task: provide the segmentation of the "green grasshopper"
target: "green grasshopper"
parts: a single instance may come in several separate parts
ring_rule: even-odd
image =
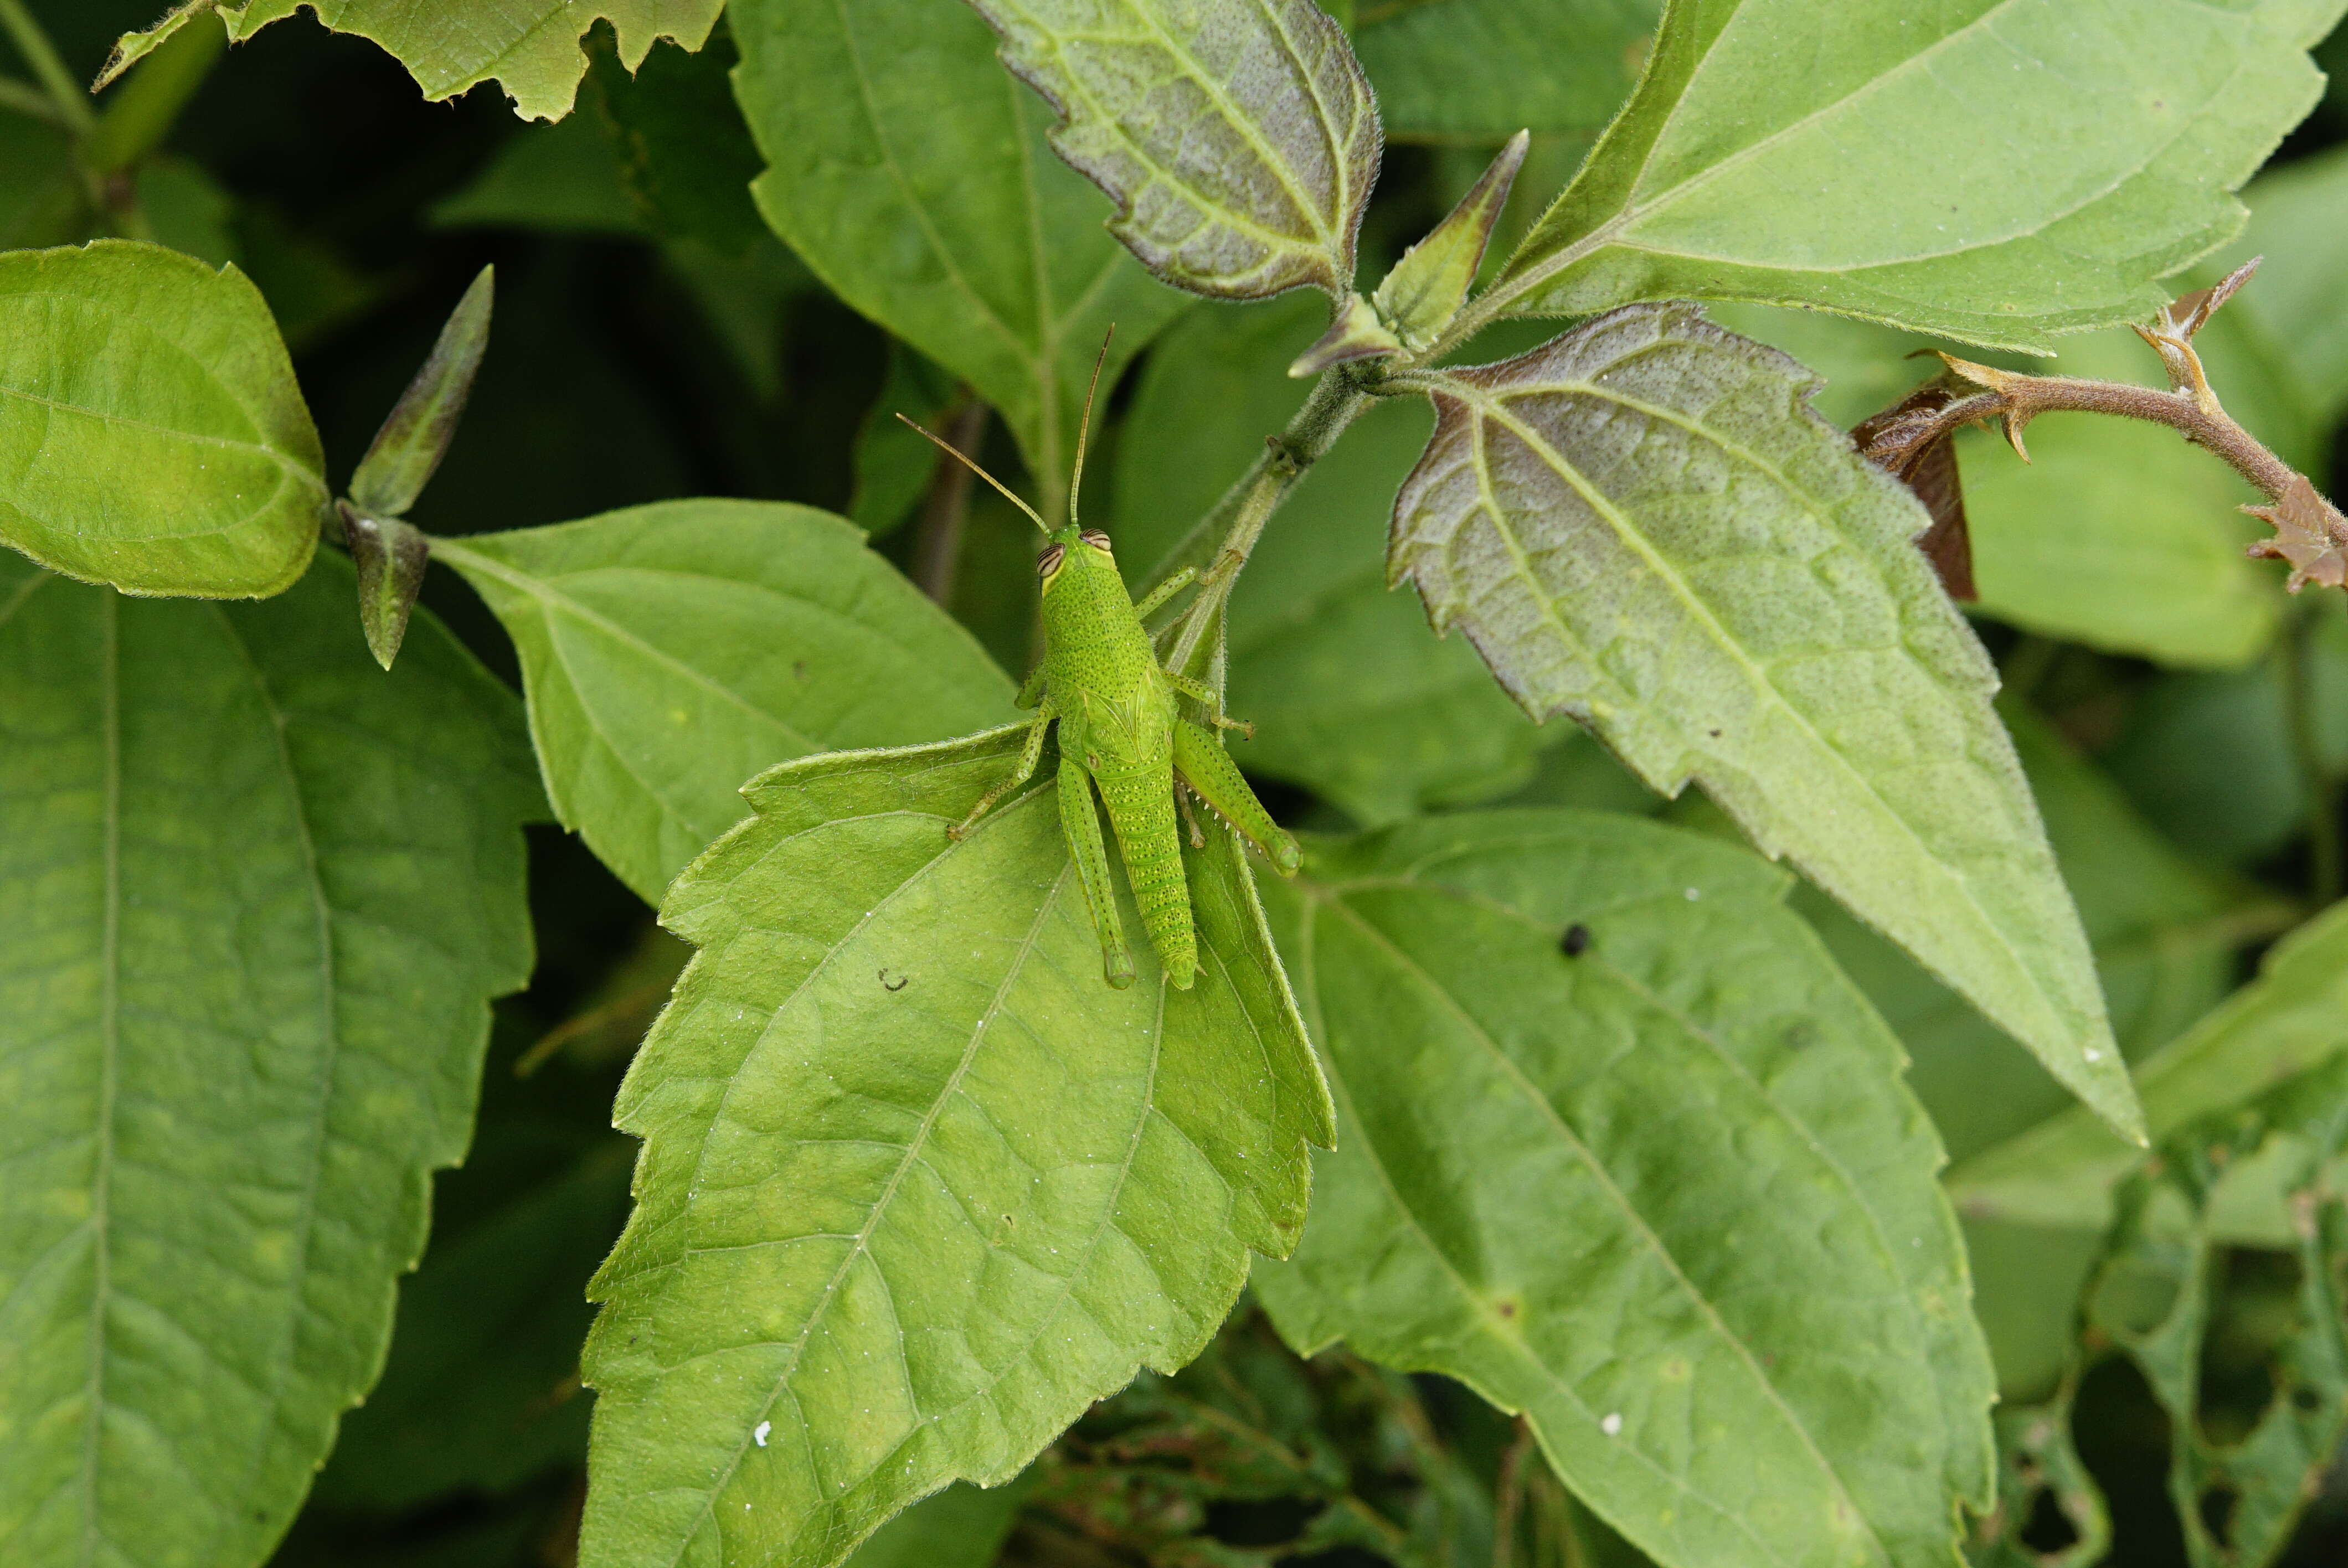
[[[1118,914],[1094,799],[1096,790],[1114,825],[1137,906],[1168,978],[1178,989],[1190,988],[1198,967],[1196,941],[1176,815],[1178,786],[1198,797],[1258,847],[1282,876],[1294,875],[1302,861],[1296,841],[1272,820],[1211,731],[1179,715],[1179,696],[1202,703],[1213,725],[1252,733],[1248,725],[1224,716],[1213,688],[1160,665],[1142,621],[1198,576],[1187,567],[1138,602],[1129,599],[1106,534],[1079,525],[1077,499],[1100,362],[1096,362],[1069,490],[1069,522],[1058,530],[966,455],[907,418],[906,422],[998,490],[1035,521],[1049,540],[1037,558],[1046,654],[1017,695],[1018,706],[1037,708],[1015,770],[986,793],[950,835],[958,840],[1000,799],[1026,782],[1038,767],[1047,728],[1059,723],[1059,801],[1064,832],[1101,942],[1107,984],[1129,988],[1136,973]],[[1193,847],[1205,843],[1193,819],[1189,827]]]

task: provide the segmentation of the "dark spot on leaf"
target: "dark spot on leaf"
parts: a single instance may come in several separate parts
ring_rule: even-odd
[[[1711,738],[1720,738],[1723,733],[1719,728],[1714,728],[1707,731]]]
[[[1579,957],[1591,946],[1591,935],[1587,927],[1578,922],[1569,926],[1563,934],[1560,945],[1560,949],[1567,957]]]
[[[1495,1304],[1495,1310],[1498,1316],[1506,1320],[1513,1320],[1518,1317],[1520,1310],[1519,1303],[1512,1298],[1504,1298]]]
[[[794,678],[804,682],[808,677],[808,666],[805,660],[798,660],[793,662],[792,668]]]
[[[903,989],[910,982],[910,976],[901,976],[891,984],[887,968],[881,968],[877,973],[877,977],[884,989],[893,993]]]

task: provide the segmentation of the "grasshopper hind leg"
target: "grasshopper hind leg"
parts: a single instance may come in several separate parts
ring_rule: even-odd
[[[1209,730],[1185,720],[1176,720],[1173,731],[1174,766],[1180,781],[1238,831],[1259,846],[1281,876],[1293,876],[1301,866],[1301,852],[1294,838],[1276,825],[1245,782],[1235,764]]]
[[[1058,775],[1059,803],[1065,835],[1093,917],[1102,950],[1106,980],[1114,989],[1131,987],[1136,972],[1118,914],[1105,842],[1094,800],[1092,776],[1078,759],[1063,753]]]

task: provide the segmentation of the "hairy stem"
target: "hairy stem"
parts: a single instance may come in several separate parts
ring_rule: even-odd
[[[78,138],[86,138],[96,127],[97,118],[88,97],[68,71],[48,36],[21,0],[0,0],[0,27],[5,27],[17,51],[48,95],[62,123]]]
[[[1375,365],[1354,362],[1333,367],[1319,379],[1304,405],[1279,435],[1267,438],[1266,450],[1208,515],[1194,525],[1152,575],[1155,584],[1186,566],[1203,567],[1200,590],[1177,626],[1167,659],[1168,667],[1191,673],[1210,633],[1220,628],[1230,594],[1269,520],[1307,471],[1332,447],[1340,435],[1375,399],[1372,385],[1382,372]],[[1208,678],[1220,689],[1220,669]]]
[[[949,606],[957,578],[973,475],[964,464],[942,452],[936,457],[932,482],[921,506],[915,546],[914,579],[922,591],[940,606]],[[977,453],[983,442],[989,411],[987,405],[972,395],[945,425],[944,440],[965,453]]]
[[[2307,604],[2291,617],[2287,633],[2277,644],[2276,656],[2280,660],[2293,759],[2307,801],[2311,897],[2317,908],[2328,907],[2343,896],[2343,844],[2335,784],[2323,757],[2318,732],[2314,670],[2317,610]]]

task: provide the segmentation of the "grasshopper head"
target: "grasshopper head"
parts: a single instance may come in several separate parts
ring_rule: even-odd
[[[1082,563],[1085,568],[1104,564],[1112,572],[1116,571],[1109,537],[1097,529],[1086,528],[1073,523],[1048,535],[1050,541],[1038,554],[1038,571],[1044,589],[1048,589],[1059,575],[1073,560]]]

